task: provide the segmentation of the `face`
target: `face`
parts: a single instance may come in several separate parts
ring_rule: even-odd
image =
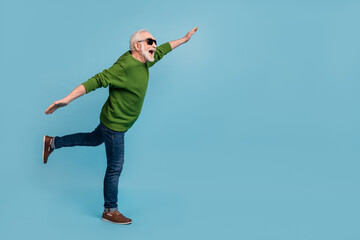
[[[141,35],[141,40],[146,40],[139,42],[139,43],[141,47],[141,54],[146,60],[147,61],[153,62],[154,60],[154,54],[156,49],[156,45],[153,41],[152,45],[149,45],[146,39],[148,38],[153,39],[155,39],[151,34],[146,32],[142,32]]]

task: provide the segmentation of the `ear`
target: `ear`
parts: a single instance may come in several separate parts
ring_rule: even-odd
[[[140,42],[135,42],[134,46],[136,50],[136,51],[140,51],[141,49],[141,47]]]

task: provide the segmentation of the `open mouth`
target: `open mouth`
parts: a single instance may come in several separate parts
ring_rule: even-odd
[[[154,54],[154,50],[149,50],[149,52],[152,56]]]

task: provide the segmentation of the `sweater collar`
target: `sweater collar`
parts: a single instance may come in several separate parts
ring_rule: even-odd
[[[139,64],[146,65],[146,63],[143,63],[134,57],[132,55],[130,49],[127,53],[131,59],[135,62]]]

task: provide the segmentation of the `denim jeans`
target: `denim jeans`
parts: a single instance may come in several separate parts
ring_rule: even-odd
[[[118,194],[118,188],[119,178],[122,171],[124,160],[124,136],[125,132],[120,132],[114,131],[106,127],[101,123],[100,123],[93,132],[89,133],[77,133],[60,137],[55,137],[55,150],[62,147],[83,146],[98,146],[104,142],[105,144],[107,160],[107,167],[105,176],[104,181],[104,208],[117,208]]]

